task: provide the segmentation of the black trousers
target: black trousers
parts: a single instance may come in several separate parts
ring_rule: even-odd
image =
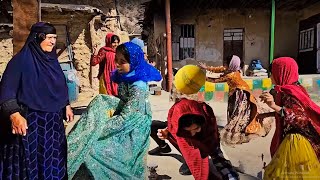
[[[217,147],[214,154],[216,154],[216,156],[215,157],[211,157],[211,160],[213,164],[222,177],[223,180],[232,179],[237,180],[238,178],[238,174],[236,170],[233,167],[230,161],[225,159],[221,150],[220,147]],[[167,127],[167,121],[163,122],[164,121],[153,120],[151,126],[151,136],[160,147],[162,147],[166,145],[166,143],[165,141],[160,139],[157,135],[158,131],[158,129],[163,129]],[[209,179],[217,179],[217,177],[211,172],[210,171]],[[177,150],[181,153],[177,144],[172,144]]]
[[[158,145],[158,146],[162,147],[166,145],[167,143],[163,140],[162,140],[157,136],[158,130],[159,129],[165,129],[167,126],[167,121],[163,122],[164,121],[154,120],[153,119],[151,126],[151,133],[150,135],[153,139]],[[181,154],[181,152],[177,144],[175,143],[173,144],[172,145],[178,150]],[[168,136],[171,136],[172,139],[173,137],[169,132]]]
[[[165,129],[167,126],[167,121],[163,122],[164,121],[153,120],[151,126],[151,136],[156,143],[161,147],[167,144],[166,143],[165,141],[160,139],[157,135],[158,131],[158,129]]]

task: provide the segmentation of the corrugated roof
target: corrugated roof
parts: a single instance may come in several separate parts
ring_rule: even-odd
[[[65,4],[57,4],[45,3],[41,3],[41,10],[44,11],[50,12],[54,11],[58,11],[60,12],[64,11],[69,12],[79,11],[88,13],[93,14],[103,14],[103,13],[100,9],[87,5],[83,5]]]
[[[171,0],[172,6],[172,7],[176,7],[187,8],[196,7],[200,9],[208,9],[219,8],[223,9],[236,8],[254,8],[269,9],[271,5],[271,0],[173,0],[172,2]],[[288,10],[299,10],[305,8],[314,4],[320,2],[319,0],[276,0],[276,7],[277,9]]]

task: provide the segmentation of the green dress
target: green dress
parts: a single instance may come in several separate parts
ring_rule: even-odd
[[[146,164],[146,154],[149,147],[149,137],[151,125],[151,111],[150,104],[148,100],[148,88],[145,82],[139,81],[132,84],[119,83],[119,98],[106,95],[98,95],[91,101],[86,112],[84,113],[67,138],[68,142],[68,173],[69,179],[76,178],[75,174],[80,174],[80,179],[85,179],[86,174],[91,179],[101,180],[112,179],[110,180],[133,179],[143,180],[145,176]],[[114,115],[110,116],[110,111],[115,111]],[[86,168],[82,168],[78,173],[80,166]]]

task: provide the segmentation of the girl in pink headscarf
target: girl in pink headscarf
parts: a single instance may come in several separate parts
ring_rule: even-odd
[[[200,67],[211,72],[216,73],[223,73],[219,78],[213,78],[207,77],[207,81],[215,83],[226,82],[229,87],[229,94],[227,114],[227,118],[228,122],[226,126],[220,131],[221,142],[227,145],[231,145],[240,144],[248,142],[253,138],[259,136],[265,136],[270,130],[270,125],[265,125],[261,122],[257,122],[258,109],[256,100],[252,94],[250,89],[247,83],[242,79],[240,69],[241,71],[241,61],[239,57],[234,55],[227,58],[227,67],[215,67],[207,66],[203,63],[200,63]]]
[[[116,69],[115,56],[115,50],[119,44],[120,42],[120,38],[116,35],[112,33],[108,33],[106,36],[105,42],[105,46],[101,48],[97,53],[95,48],[91,60],[91,66],[95,66],[95,65],[99,64],[99,72],[98,77],[100,82],[99,85],[99,92],[100,94],[104,94],[116,96],[118,95],[118,85],[114,82],[111,81],[111,73]]]

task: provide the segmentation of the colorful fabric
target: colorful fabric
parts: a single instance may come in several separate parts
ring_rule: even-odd
[[[214,166],[216,167],[217,171],[221,173],[222,179],[232,180],[236,180],[239,179],[237,171],[234,169],[230,161],[225,159],[222,151],[220,147],[217,147],[216,151],[217,155],[211,159]],[[210,175],[208,179],[211,180],[211,179]],[[214,179],[216,179],[215,177]]]
[[[307,138],[310,142],[319,159],[320,159],[320,136],[312,125],[310,116],[306,115],[306,110],[300,102],[300,101],[293,97],[289,95],[283,94],[281,100],[281,101],[284,106],[282,118],[280,115],[276,122],[276,130],[274,136],[272,140],[272,146],[270,147],[271,151],[271,155],[274,156],[278,148],[286,135],[290,133],[298,133],[302,135]],[[278,144],[275,143],[280,143]]]
[[[268,166],[265,169],[264,176],[264,180],[272,180],[276,179],[287,180],[292,180],[315,179],[320,179],[320,163],[309,141],[303,136],[299,134],[288,134],[284,139],[275,154]]]
[[[101,76],[99,79],[99,94],[107,94],[108,93],[107,90],[104,79],[104,76]]]
[[[228,84],[229,88],[229,96],[231,96],[236,89],[247,90],[245,91],[251,92],[250,88],[246,82],[246,81],[243,80],[239,71],[235,71],[237,72],[232,72],[224,75],[218,78],[210,78],[210,80],[209,81],[213,83],[219,83],[226,82]]]
[[[232,146],[238,144],[246,143],[258,136],[254,134],[247,133],[247,128],[251,120],[251,113],[253,104],[250,101],[250,94],[243,90],[237,89],[229,99],[228,102],[227,118],[228,122],[220,132],[220,139],[223,144],[230,145]],[[260,132],[256,132],[261,136],[268,134],[271,128],[267,128],[266,126],[261,126],[258,122],[257,127]]]
[[[65,77],[58,61],[55,49],[49,53],[43,51],[40,46],[39,34],[55,33],[55,29],[43,22],[38,22],[32,26],[31,31],[25,44],[19,53],[10,60],[2,77],[0,88],[0,104],[12,99],[16,99],[20,103],[25,105],[32,109],[47,112],[55,112],[59,111],[69,103],[68,90]]]
[[[29,109],[25,116],[28,123],[28,128],[26,136],[13,135],[11,132],[11,126],[9,122],[7,125],[1,124],[0,157],[0,179],[6,180],[13,179],[34,180],[41,179],[46,180],[63,179],[67,179],[67,146],[64,126],[62,118],[62,112],[49,113],[45,112],[36,111]]]
[[[100,81],[101,77],[104,81],[102,85],[100,82],[100,89],[105,89],[105,91],[99,91],[99,93],[103,92],[102,94],[112,95],[116,96],[118,93],[118,87],[117,83],[111,81],[111,73],[116,69],[115,56],[115,50],[111,48],[112,44],[111,39],[114,34],[112,33],[108,33],[105,40],[106,44],[106,45],[99,50],[98,55],[93,55],[91,61],[91,65],[94,66],[98,64],[99,64],[99,72],[98,77]]]
[[[155,68],[146,62],[144,58],[144,54],[141,48],[137,45],[131,42],[124,43],[130,55],[130,70],[131,71],[126,74],[122,74],[118,72],[118,70],[114,71],[112,78],[113,81],[118,83],[123,82],[128,83],[132,83],[138,81],[148,82],[153,81],[160,81],[162,78],[159,71]]]
[[[170,108],[168,116],[168,129],[173,138],[169,138],[170,142],[174,144],[177,144],[192,174],[196,180],[207,180],[209,176],[209,161],[208,156],[211,156],[213,158],[218,158],[219,154],[217,150],[220,146],[219,136],[218,129],[216,121],[215,116],[211,107],[205,103],[195,101],[186,99],[181,99]],[[182,129],[179,129],[179,122],[181,117],[188,114],[190,114],[202,116],[205,120],[205,124],[201,128],[201,132],[195,136],[191,136],[188,132]],[[222,168],[218,170],[222,170]]]
[[[250,89],[247,83],[243,80],[239,71],[235,71],[235,72],[228,73],[216,79],[210,79],[210,82],[217,83],[223,82],[227,82],[227,83],[229,87],[229,98],[233,96],[238,90],[240,90],[244,91],[247,95],[247,105],[251,108],[250,113],[250,117],[245,124],[247,124],[245,131],[245,133],[250,134],[258,135],[259,136],[263,136],[267,135],[269,131],[267,132],[263,132],[264,130],[268,130],[269,128],[263,126],[267,126],[262,122],[258,122],[256,118],[258,114],[258,108],[257,103],[255,98],[252,94]],[[237,109],[232,109],[231,107],[235,108],[240,106],[240,104],[235,105],[237,106],[230,106],[230,108],[228,108],[228,115],[233,115],[234,113],[233,112]],[[239,117],[228,117],[229,120],[234,119],[232,120],[238,119],[238,120],[242,119],[241,121],[243,120],[241,116]],[[229,122],[237,124],[241,122],[231,121]],[[230,126],[226,128],[230,128],[234,125],[228,125]],[[243,102],[241,100],[237,102],[239,103]],[[239,96],[238,99],[242,99]],[[233,133],[237,133],[239,132],[235,132]],[[240,140],[239,143],[241,142]]]
[[[231,72],[240,71],[241,69],[241,61],[239,57],[235,55],[233,55],[228,67],[228,71]]]
[[[82,116],[68,136],[68,170],[69,178],[72,179],[83,163],[88,171],[83,173],[93,176],[93,179],[101,180],[110,179],[110,180],[117,179],[118,180],[135,179],[139,180],[144,179],[146,167],[146,154],[149,147],[149,139],[151,124],[151,109],[148,100],[148,91],[146,82],[142,88],[142,82],[131,84],[119,83],[119,95],[120,99],[112,96],[103,95],[99,95],[91,101],[86,112]],[[115,110],[114,116],[110,117],[110,110]]]
[[[320,119],[319,121],[320,113],[320,107],[315,104],[310,98],[306,90],[302,86],[297,83],[299,78],[298,70],[298,66],[294,59],[287,57],[280,57],[282,58],[275,59],[272,64],[272,74],[276,83],[275,89],[277,92],[276,101],[277,105],[285,107],[285,109],[292,109],[291,113],[297,113],[301,112],[304,116],[300,118],[296,117],[293,121],[286,122],[286,125],[283,124],[283,120],[285,121],[289,118],[287,113],[282,119],[277,113],[276,118],[276,130],[272,140],[270,150],[272,155],[274,155],[280,144],[283,138],[284,134],[283,130],[288,126],[292,126],[294,121],[298,120],[313,127],[310,127],[315,130],[314,134],[319,136],[320,132]],[[301,128],[301,126],[297,126],[297,129]],[[293,102],[296,104],[289,104]],[[293,98],[295,100],[289,100]]]
[[[206,69],[209,71],[215,73],[224,73],[227,69],[223,66],[213,67],[215,66],[210,66]]]

